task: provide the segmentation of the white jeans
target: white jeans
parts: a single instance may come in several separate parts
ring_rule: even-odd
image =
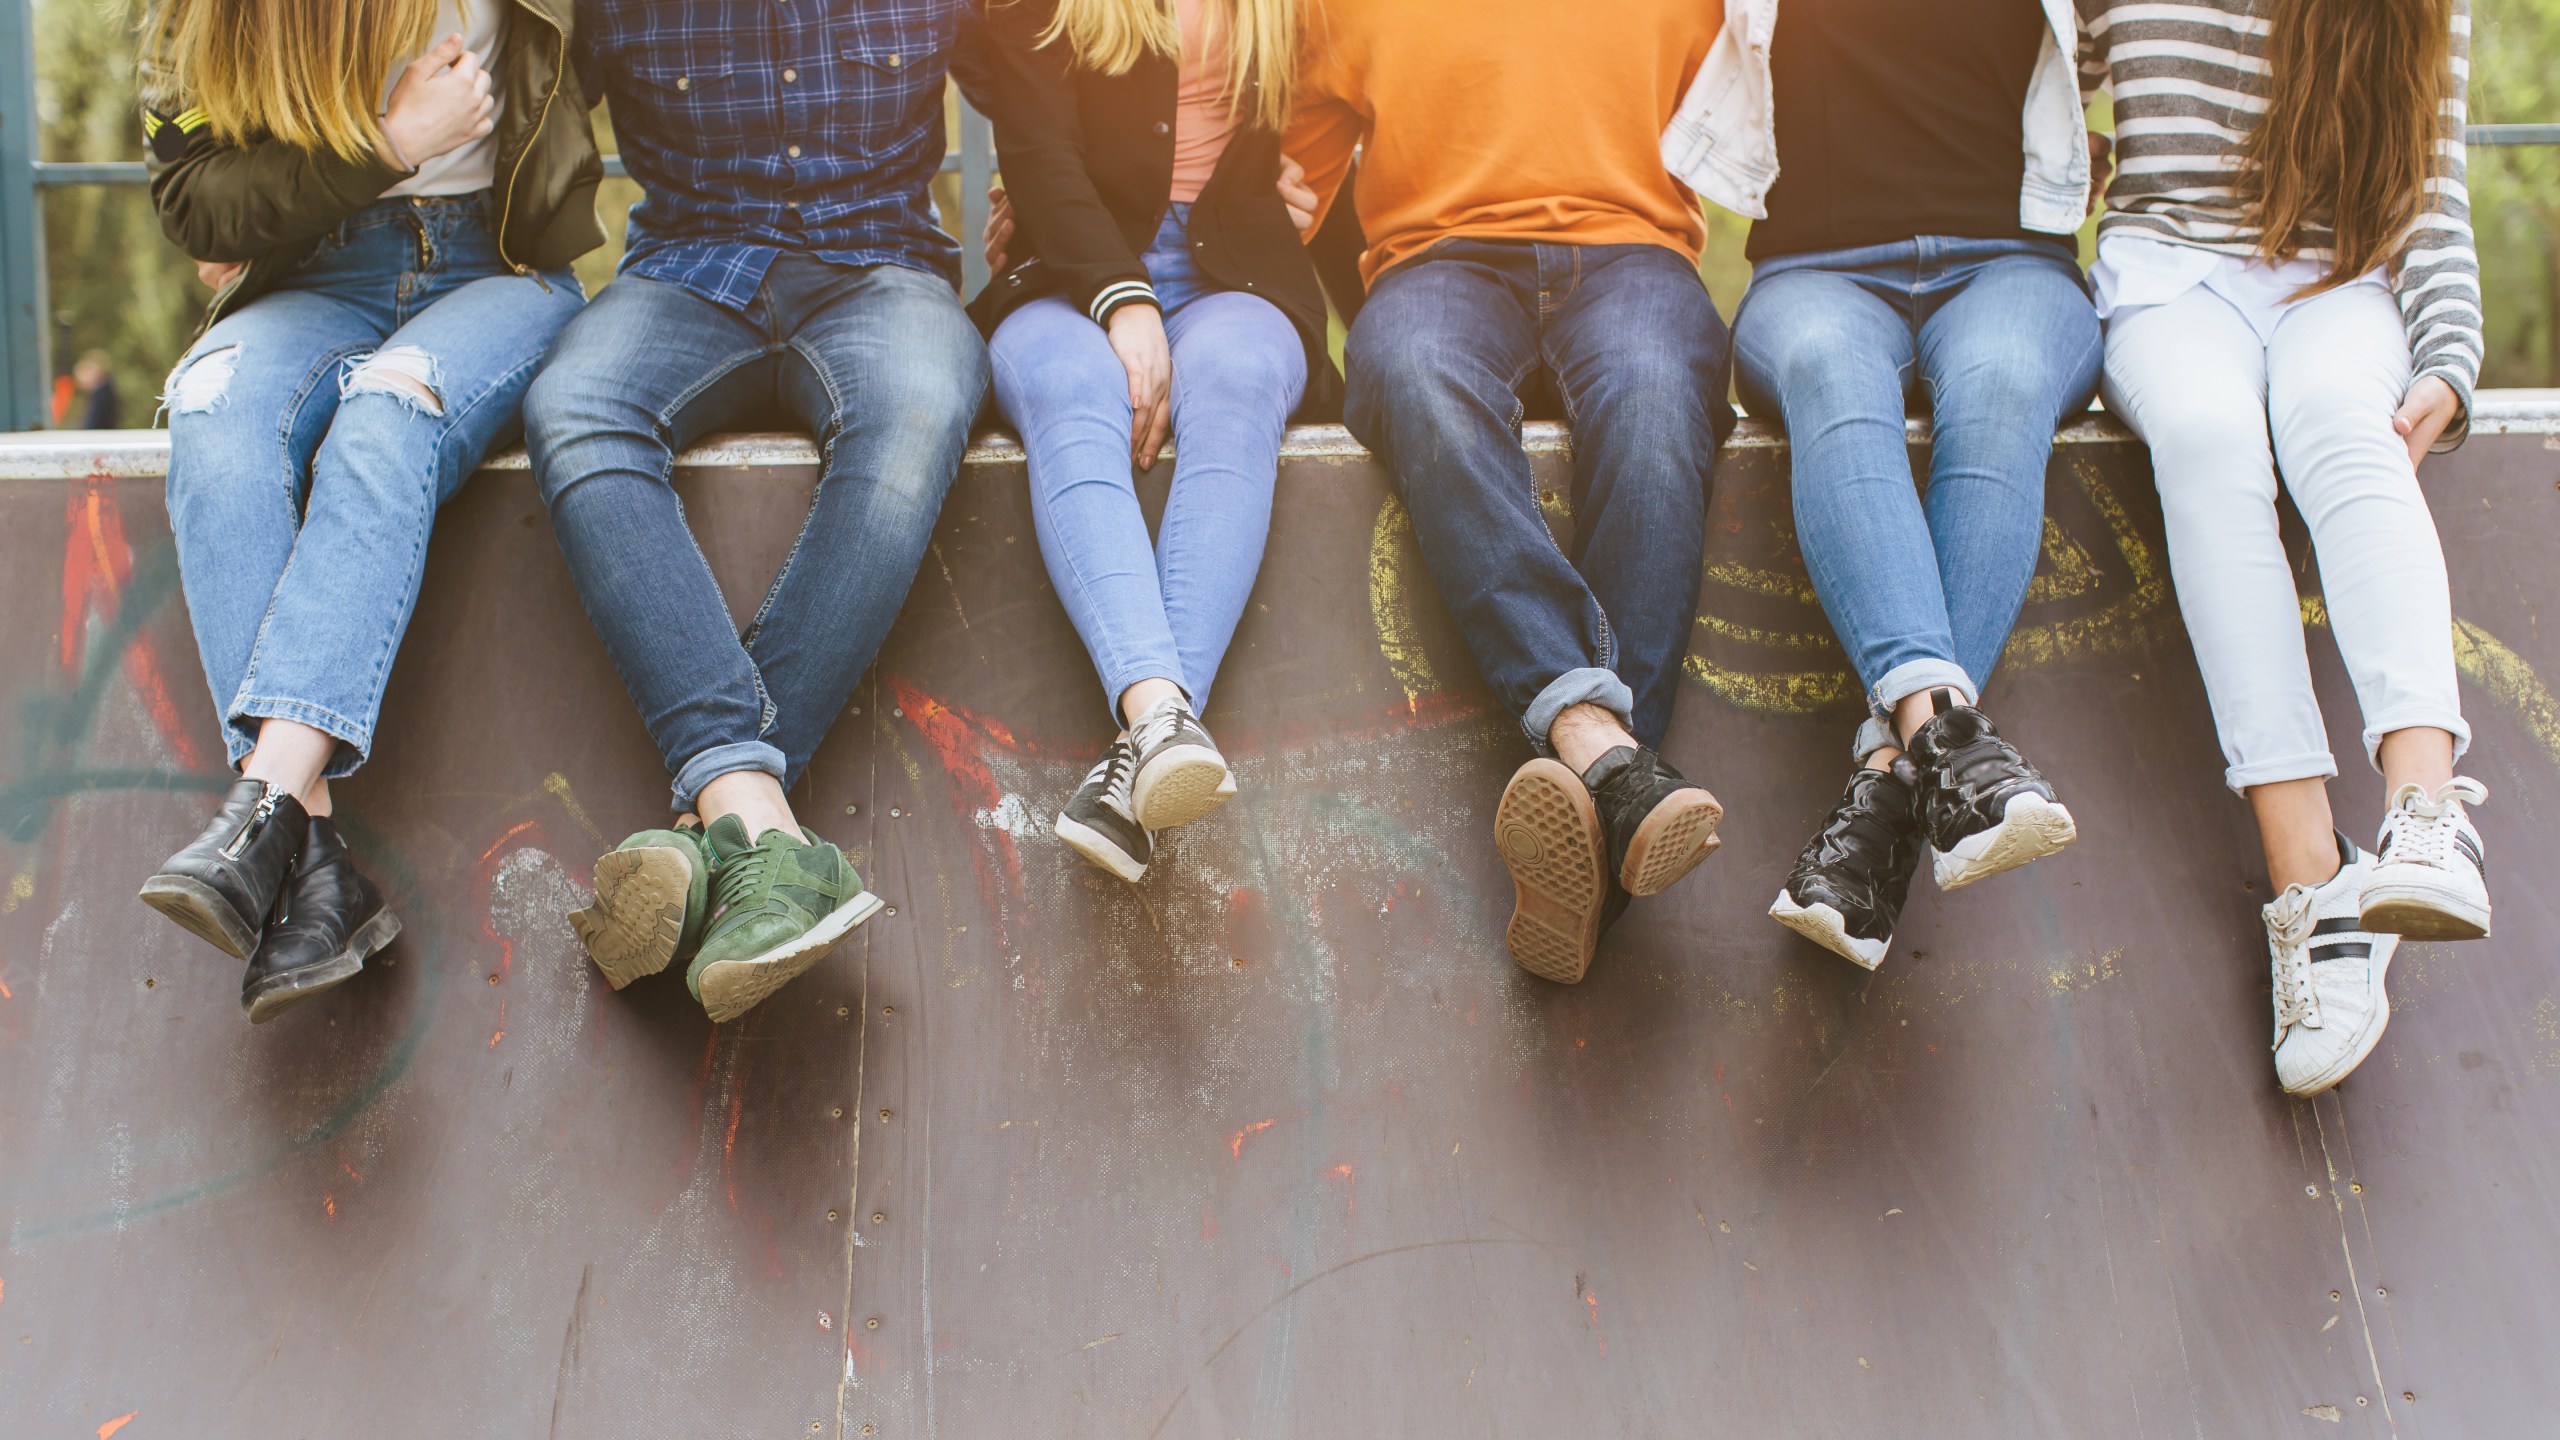
[[[2386,733],[2427,725],[2453,733],[2458,756],[2470,737],[2460,712],[2447,574],[2438,536],[2393,416],[2411,380],[2403,317],[2387,291],[2353,285],[2284,307],[2264,338],[2234,304],[2201,283],[2168,303],[2119,312],[2107,324],[2104,393],[2108,407],[2149,443],[2164,516],[2176,591],[2209,696],[2233,788],[2337,773],[2313,689],[2295,580],[2277,529],[2277,467],[2311,534],[2331,626],[2360,701],[2369,761]]]

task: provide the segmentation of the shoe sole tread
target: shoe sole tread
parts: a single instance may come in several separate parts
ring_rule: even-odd
[[[1577,777],[1558,761],[1539,759],[1521,768],[1507,786],[1495,815],[1495,843],[1516,887],[1515,909],[1506,933],[1506,945],[1514,961],[1530,973],[1561,984],[1576,984],[1587,974],[1597,944],[1600,915],[1606,899],[1606,863],[1596,811]]]
[[[245,962],[254,952],[259,939],[259,926],[243,924],[229,902],[210,886],[190,877],[164,874],[151,877],[140,890],[139,899],[195,936]]]
[[[251,1025],[263,1024],[297,1003],[354,978],[363,970],[366,960],[388,946],[400,934],[402,926],[396,915],[386,907],[352,933],[346,946],[323,963],[275,977],[255,991],[243,995],[242,1007]]]
[[[1620,869],[1619,884],[1632,896],[1640,898],[1659,894],[1694,869],[1722,844],[1716,832],[1724,812],[1719,802],[1703,788],[1683,788],[1654,806],[1631,839]]]
[[[662,971],[674,959],[681,942],[695,861],[674,847],[654,846],[613,851],[595,862],[593,903],[570,913],[569,920],[588,954],[613,989],[620,990],[636,980]]]
[[[1151,832],[1174,828],[1198,820],[1220,806],[1232,793],[1230,770],[1216,751],[1197,746],[1174,746],[1156,756],[1138,771],[1132,782],[1132,806],[1138,823]]]
[[[2488,938],[2492,930],[2489,906],[2474,907],[2431,886],[2385,883],[2367,885],[2361,897],[2359,924],[2367,932],[2395,934],[2418,941],[2446,941]]]

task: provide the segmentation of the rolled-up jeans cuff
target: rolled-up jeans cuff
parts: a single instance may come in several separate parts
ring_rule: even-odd
[[[1548,735],[1558,716],[1569,706],[1584,703],[1596,704],[1612,713],[1622,725],[1632,726],[1633,693],[1628,685],[1609,669],[1588,667],[1567,671],[1547,684],[1532,701],[1521,719],[1524,732],[1542,754],[1553,754]]]
[[[779,749],[762,741],[723,744],[699,753],[679,770],[673,781],[672,809],[680,814],[695,810],[702,789],[723,775],[752,770],[769,774],[779,781],[785,773],[785,757]]]
[[[1946,660],[1932,658],[1904,662],[1886,673],[1870,690],[1870,718],[1861,726],[1853,742],[1853,760],[1862,763],[1879,748],[1898,747],[1902,742],[1891,720],[1895,709],[1907,697],[1940,688],[1952,690],[1968,707],[1979,700],[1970,677],[1961,666]]]
[[[2427,705],[2400,708],[2369,719],[2362,737],[2363,746],[2368,762],[2380,774],[2379,745],[2386,736],[2402,729],[2419,728],[2438,728],[2453,736],[2454,759],[2458,762],[2468,750],[2471,738],[2470,727],[2458,711]]]

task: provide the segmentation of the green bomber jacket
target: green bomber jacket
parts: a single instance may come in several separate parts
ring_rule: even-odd
[[[211,300],[206,325],[280,284],[315,249],[321,238],[412,173],[376,155],[355,161],[257,136],[235,146],[214,139],[208,118],[161,59],[170,15],[167,0],[154,0],[143,20],[139,79],[152,199],[165,233],[185,254],[200,261],[246,262],[240,274]],[[497,244],[502,258],[520,273],[563,266],[604,241],[593,198],[603,170],[585,94],[571,54],[574,0],[489,0],[515,7],[492,67],[500,103],[494,211]]]

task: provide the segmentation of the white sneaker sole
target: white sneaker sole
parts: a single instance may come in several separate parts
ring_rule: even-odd
[[[1193,744],[1165,748],[1137,771],[1132,784],[1132,804],[1138,823],[1151,832],[1174,828],[1198,820],[1215,809],[1234,793],[1232,778],[1223,758],[1213,749]]]
[[[885,904],[876,894],[866,891],[850,899],[802,935],[771,950],[741,960],[718,962],[706,968],[698,979],[699,999],[713,1023],[723,1023],[744,1014],[790,981],[809,970],[850,931],[879,912]]]
[[[1940,891],[1952,891],[2060,851],[2076,839],[2076,825],[2066,808],[2031,792],[2013,796],[2004,809],[2002,822],[1944,852],[1933,848],[1933,876]]]
[[[2293,1083],[2280,1082],[2285,1093],[2300,1098],[2308,1098],[2326,1092],[2352,1074],[2373,1052],[2386,1029],[2390,1018],[2390,1007],[2387,994],[2387,974],[2391,962],[2396,956],[2397,945],[2394,941],[2380,960],[2375,983],[2375,1009],[2348,1049],[2338,1060],[2308,1079]]]
[[[2422,879],[2368,883],[2360,895],[2360,927],[2369,932],[2395,934],[2414,940],[2448,941],[2487,938],[2491,932],[2491,908],[2484,900],[2477,903],[2447,888]]]
[[[1053,829],[1059,839],[1084,860],[1128,883],[1135,884],[1143,880],[1148,866],[1130,856],[1105,834],[1062,813],[1056,818]]]
[[[1830,903],[1818,901],[1809,906],[1798,905],[1788,890],[1782,890],[1767,913],[1779,923],[1868,971],[1876,970],[1889,951],[1890,939],[1872,940],[1850,935],[1845,928],[1845,918]]]

